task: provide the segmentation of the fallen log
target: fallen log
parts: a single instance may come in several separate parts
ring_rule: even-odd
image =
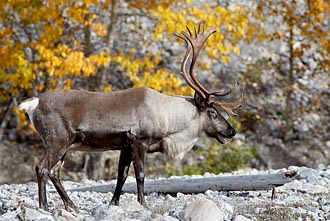
[[[284,172],[267,174],[249,175],[229,175],[198,178],[174,178],[154,180],[146,180],[145,182],[144,191],[146,194],[155,192],[157,193],[172,194],[180,192],[181,193],[203,193],[208,190],[219,191],[246,191],[265,190],[269,190],[279,186],[281,186],[292,181],[297,176],[297,172]],[[115,191],[115,184],[109,184],[107,185],[103,185],[91,187],[78,188],[69,190],[67,191],[90,191],[106,193]],[[123,186],[122,191],[128,193],[136,193],[136,182],[128,182]]]

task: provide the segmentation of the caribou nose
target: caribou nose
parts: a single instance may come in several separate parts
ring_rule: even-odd
[[[232,136],[233,138],[236,134],[236,131],[233,127],[232,130],[232,134],[231,132]]]
[[[229,128],[227,131],[226,137],[229,138],[231,138],[235,136],[236,134],[236,132],[234,128]]]

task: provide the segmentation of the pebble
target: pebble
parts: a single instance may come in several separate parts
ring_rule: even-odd
[[[251,219],[249,219],[242,215],[239,215],[235,217],[234,221],[251,221]]]

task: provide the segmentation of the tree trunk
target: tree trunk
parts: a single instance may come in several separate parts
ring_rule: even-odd
[[[292,172],[268,174],[248,175],[230,175],[210,177],[200,178],[188,178],[168,179],[150,180],[146,180],[144,187],[145,194],[155,192],[159,193],[172,194],[180,192],[188,194],[195,193],[203,193],[208,190],[221,191],[244,191],[267,190],[272,189],[275,187],[281,186],[292,181],[297,174],[298,173],[290,171]],[[115,184],[113,184],[82,188],[72,189],[67,191],[91,191],[107,193],[108,192],[113,192],[115,188]],[[134,193],[136,192],[136,182],[125,183],[122,190],[123,192]]]
[[[290,144],[292,141],[292,137],[294,130],[293,132],[294,117],[296,114],[296,112],[293,106],[292,101],[292,96],[294,88],[294,54],[293,50],[294,50],[293,46],[294,42],[294,37],[293,28],[291,25],[290,27],[288,47],[289,45],[289,75],[287,78],[287,85],[285,94],[286,96],[286,123],[285,127],[287,132],[285,135],[284,142],[286,144]]]
[[[3,136],[6,128],[11,118],[13,110],[12,110],[15,105],[17,105],[16,96],[10,103],[7,110],[5,115],[0,125],[0,143],[2,142]]]

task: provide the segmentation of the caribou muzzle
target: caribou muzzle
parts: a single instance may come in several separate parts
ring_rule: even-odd
[[[229,139],[233,138],[236,134],[236,132],[234,128],[229,128],[229,129],[222,131],[219,133],[218,134],[216,138],[218,142],[222,143],[220,144],[225,144],[227,143],[227,139]]]

